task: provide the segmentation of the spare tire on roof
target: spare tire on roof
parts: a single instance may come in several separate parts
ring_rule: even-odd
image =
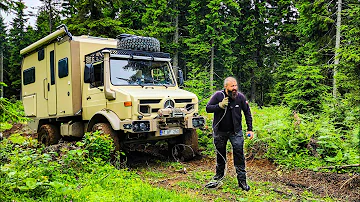
[[[138,36],[126,34],[120,34],[122,35],[118,36],[117,48],[121,49],[125,49],[138,50],[147,51],[160,52],[160,43],[158,39],[152,37],[148,37]]]

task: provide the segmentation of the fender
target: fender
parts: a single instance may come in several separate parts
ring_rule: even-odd
[[[96,123],[109,122],[114,130],[120,130],[120,120],[118,116],[112,111],[103,109],[103,110],[96,112],[95,114],[88,123],[87,131],[91,131],[92,128]]]

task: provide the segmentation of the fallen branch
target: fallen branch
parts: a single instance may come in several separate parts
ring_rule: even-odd
[[[340,188],[340,190],[348,183],[355,178],[359,176],[360,175],[355,174],[357,175],[355,175],[352,177],[345,181],[345,184],[344,182]]]
[[[324,167],[320,167],[318,168],[319,170],[322,169],[341,169],[353,167],[359,167],[360,165],[360,164],[353,164],[349,165],[333,166]]]

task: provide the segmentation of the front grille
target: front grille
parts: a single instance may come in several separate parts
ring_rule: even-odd
[[[192,102],[192,99],[175,99],[175,102],[178,103],[188,103]]]
[[[161,99],[149,99],[145,100],[140,100],[140,104],[156,104],[160,103]]]

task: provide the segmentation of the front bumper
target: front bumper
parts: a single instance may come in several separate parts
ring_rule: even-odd
[[[164,113],[164,111],[159,110],[158,116],[152,119],[147,120],[141,119],[143,120],[125,120],[120,122],[120,129],[128,133],[142,133],[155,132],[155,136],[173,135],[177,135],[182,134],[184,129],[191,129],[200,128],[205,125],[205,118],[201,116],[185,116],[185,114],[181,115],[178,113],[182,110],[176,109],[173,110],[174,113]]]

